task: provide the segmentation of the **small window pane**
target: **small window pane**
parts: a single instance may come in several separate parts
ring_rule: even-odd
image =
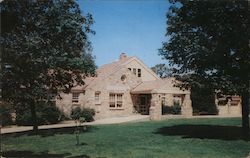
[[[100,99],[100,92],[95,92],[95,101],[99,101]]]
[[[138,69],[138,77],[141,77],[141,69]]]
[[[133,68],[133,72],[136,76],[136,70],[137,69]]]
[[[122,107],[122,96],[124,95],[120,94],[117,94],[117,107]]]
[[[77,103],[79,102],[79,94],[81,93],[72,93],[72,102]]]
[[[115,107],[115,94],[110,94],[109,97],[109,106],[111,107]]]

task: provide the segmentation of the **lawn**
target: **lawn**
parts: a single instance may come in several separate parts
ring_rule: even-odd
[[[80,138],[81,146],[76,146],[75,136],[72,128],[66,128],[55,130],[46,130],[40,131],[39,135],[33,135],[27,132],[23,133],[7,135],[3,135],[2,146],[3,156],[10,157],[53,157],[86,158],[90,157],[109,158],[169,158],[210,158],[234,158],[247,157],[250,151],[250,141],[242,137],[240,126],[241,123],[240,118],[219,118],[211,119],[175,119],[159,121],[152,121],[133,123],[128,123],[109,125],[89,126],[87,131],[81,133]]]

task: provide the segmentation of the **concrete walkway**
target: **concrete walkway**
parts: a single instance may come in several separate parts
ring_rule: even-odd
[[[84,125],[94,125],[109,124],[113,124],[129,122],[136,122],[149,120],[149,115],[130,115],[132,116],[116,117],[103,119],[97,120],[93,122],[88,122],[81,124]],[[32,130],[32,126],[12,126],[8,127],[5,127],[1,129],[1,134],[11,133],[28,131]],[[38,129],[50,129],[67,127],[71,127],[75,126],[75,122],[73,121],[66,121],[58,124],[48,125],[43,125],[38,127]]]

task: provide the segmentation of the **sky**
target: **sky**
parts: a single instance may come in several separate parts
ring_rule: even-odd
[[[91,28],[97,33],[94,35],[90,35],[89,38],[92,43],[93,49],[93,54],[96,58],[96,63],[98,67],[118,60],[121,53],[125,53],[129,56],[135,56],[142,60],[147,66],[151,67],[160,63],[167,63],[167,61],[161,59],[162,57],[158,55],[158,51],[162,46],[162,42],[167,41],[166,35],[166,13],[169,7],[169,4],[167,0],[77,0],[84,15],[91,13],[95,22]]]

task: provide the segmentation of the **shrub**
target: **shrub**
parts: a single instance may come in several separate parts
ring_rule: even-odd
[[[192,89],[191,97],[193,110],[194,114],[199,115],[216,115],[218,114],[218,110],[216,105],[215,102],[215,98],[214,89],[213,89],[210,87],[204,85],[202,86],[193,86]],[[224,105],[227,103],[227,100],[223,100],[225,101],[220,101],[219,104]]]
[[[11,113],[13,113],[13,110],[11,104],[10,104],[6,102],[0,102],[0,120],[2,120],[1,122],[2,126],[11,125],[13,124],[13,120],[12,119]]]
[[[174,101],[173,109],[172,113],[178,115],[176,114],[181,114],[181,105],[179,103],[175,102]]]
[[[37,123],[39,125],[50,124],[54,124],[60,122],[63,114],[62,114],[56,106],[51,102],[41,102],[36,105]],[[22,107],[17,110],[16,116],[16,124],[19,125],[31,125],[33,124],[30,110],[28,106],[27,105],[23,105]]]
[[[162,108],[162,112],[163,116],[165,114],[175,114],[173,115],[181,114],[181,107],[179,103],[174,103],[174,105],[173,106],[169,106],[163,105]]]
[[[162,106],[162,112],[163,116],[165,114],[171,114],[172,108],[171,106],[163,105]]]
[[[85,120],[85,121],[89,122],[94,121],[93,115],[94,117],[95,113],[94,109],[86,108],[82,108],[82,109],[79,107],[77,107],[73,109],[71,113],[71,118],[75,120],[79,120],[80,118],[84,118]]]
[[[71,118],[74,120],[79,120],[82,114],[82,111],[80,107],[77,107],[73,109],[71,113]]]

